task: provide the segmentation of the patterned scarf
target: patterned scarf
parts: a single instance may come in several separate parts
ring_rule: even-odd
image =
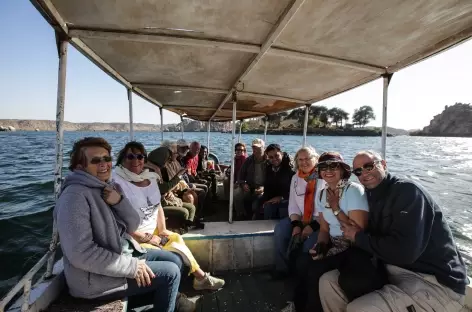
[[[350,183],[348,179],[342,179],[337,183],[336,187],[339,191],[339,200],[342,198],[344,191],[348,185]],[[326,202],[325,207],[327,208],[331,208],[327,199],[329,193],[328,192],[329,186],[326,182],[325,186],[326,196]]]
[[[317,179],[318,175],[317,174],[316,167],[314,167],[309,173],[305,173],[299,169],[298,176],[304,179],[307,183],[304,200],[304,204],[303,223],[308,224],[312,221],[312,217],[314,212],[314,199],[316,191]]]

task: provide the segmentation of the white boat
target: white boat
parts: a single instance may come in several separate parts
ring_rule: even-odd
[[[117,0],[30,0],[55,31],[59,57],[57,110],[55,186],[56,197],[60,187],[63,162],[63,127],[66,83],[67,51],[69,43],[128,90],[131,140],[133,137],[133,94],[140,96],[159,108],[163,124],[162,110],[166,109],[188,118],[208,122],[208,147],[210,147],[210,122],[233,121],[232,140],[228,147],[232,152],[236,135],[235,125],[237,120],[258,117],[306,106],[302,146],[306,141],[309,105],[380,78],[383,80],[382,153],[385,157],[386,140],[388,89],[390,80],[395,72],[455,46],[472,37],[472,2],[468,0],[431,0],[427,1],[383,0],[259,0],[200,0],[190,1],[146,0],[139,1]],[[230,208],[228,222],[207,223],[204,230],[191,232],[184,236],[188,245],[204,269],[212,271],[255,270],[272,265],[273,221],[233,222]],[[0,311],[38,311],[44,310],[57,298],[64,286],[61,260],[54,264],[54,255],[59,242],[55,226],[50,249],[0,303]],[[46,264],[45,276],[33,285],[32,278]],[[467,288],[466,306],[472,307],[472,290]],[[23,290],[23,294],[10,307],[9,302]],[[232,207],[232,193],[227,206]]]

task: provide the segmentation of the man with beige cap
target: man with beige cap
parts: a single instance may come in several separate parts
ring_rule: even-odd
[[[247,158],[241,168],[238,176],[237,187],[234,194],[234,204],[236,212],[236,218],[240,220],[248,219],[258,210],[261,203],[260,200],[264,191],[265,174],[266,166],[266,161],[264,152],[265,148],[265,144],[263,140],[259,139],[252,140],[252,146],[253,154]],[[245,204],[250,202],[251,208],[246,209]]]

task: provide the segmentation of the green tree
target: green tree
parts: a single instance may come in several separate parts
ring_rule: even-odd
[[[375,115],[371,106],[366,105],[359,108],[360,109],[355,109],[352,120],[354,125],[357,125],[361,127],[365,127],[365,125],[369,123],[371,120],[375,120]]]
[[[325,106],[320,106],[314,105],[310,107],[310,114],[314,120],[315,119],[316,119],[323,124],[324,128],[325,127],[329,125],[329,121],[328,110]]]

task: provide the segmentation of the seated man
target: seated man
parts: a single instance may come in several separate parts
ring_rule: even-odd
[[[248,219],[257,211],[259,210],[260,204],[260,200],[264,192],[264,188],[266,165],[266,160],[264,152],[264,148],[265,144],[263,140],[259,139],[255,139],[252,143],[253,154],[247,158],[242,166],[238,175],[237,187],[234,193],[234,204],[236,212],[236,218],[241,220]],[[251,202],[251,211],[245,207],[246,202]]]
[[[386,162],[376,152],[366,151],[357,154],[353,162],[353,172],[365,187],[369,206],[369,224],[364,232],[355,223],[344,224],[342,229],[345,237],[352,241],[356,246],[366,251],[386,265],[389,283],[379,290],[360,297],[349,303],[345,294],[338,282],[339,272],[335,270],[322,275],[319,283],[320,295],[324,311],[328,312],[341,311],[390,312],[399,311],[460,311],[464,303],[466,286],[468,282],[466,270],[463,260],[456,246],[450,229],[438,204],[424,188],[415,182],[394,176],[387,172]]]
[[[211,188],[212,194],[215,199],[217,198],[217,177],[216,173],[215,168],[209,169],[208,166],[208,153],[209,155],[208,149],[205,145],[201,145],[201,147],[199,153],[199,159],[197,168],[197,172],[198,176],[202,178],[211,182]]]
[[[265,153],[269,163],[267,164],[265,181],[264,186],[264,193],[262,197],[263,207],[264,219],[280,219],[288,217],[288,203],[290,191],[290,187],[292,178],[295,173],[293,167],[290,157],[287,153],[283,152],[278,144],[271,144],[266,148]]]
[[[64,258],[64,273],[70,294],[75,297],[89,299],[115,299],[147,293],[153,293],[154,311],[174,311],[181,275],[182,260],[171,252],[160,250],[144,250],[129,234],[135,232],[141,222],[143,215],[133,208],[129,200],[122,195],[119,187],[110,182],[112,165],[111,146],[102,138],[89,137],[76,142],[72,149],[69,169],[73,172],[65,178],[54,212]]]
[[[189,143],[184,140],[185,139],[181,139],[177,141],[177,150],[178,154],[175,161],[179,162],[181,167],[186,169],[186,171],[184,175],[183,173],[183,178],[189,186],[193,188],[194,189],[199,189],[204,191],[205,197],[204,196],[205,199],[208,192],[208,187],[204,184],[203,184],[192,182],[195,179],[191,179],[190,175],[188,173],[188,169],[186,165],[186,157],[188,153],[190,150]],[[199,201],[203,204],[204,201]]]
[[[209,189],[212,185],[211,179],[206,179],[200,176],[197,170],[200,158],[199,154],[200,154],[201,147],[200,143],[195,141],[190,144],[190,149],[185,157],[183,158],[184,166],[187,170],[188,177],[191,183],[201,183],[206,185]],[[216,194],[212,192],[214,198]],[[216,186],[215,191],[216,193]]]

